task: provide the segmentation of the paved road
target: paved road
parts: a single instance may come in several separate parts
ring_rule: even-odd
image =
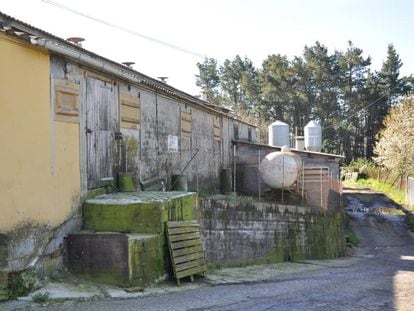
[[[381,214],[391,212],[395,207],[387,198],[375,193],[367,192],[363,193],[345,193],[345,199],[351,225],[362,240],[361,247],[355,250],[351,257],[335,261],[322,261],[309,263],[323,265],[321,269],[283,276],[263,282],[205,287],[194,290],[159,296],[124,300],[107,300],[80,302],[71,301],[60,304],[48,305],[44,307],[30,307],[30,310],[76,310],[80,311],[131,310],[232,310],[374,310],[414,310],[414,239],[412,234],[408,232],[402,216]]]

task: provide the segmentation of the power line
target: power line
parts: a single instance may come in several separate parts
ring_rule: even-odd
[[[129,33],[138,37],[140,37],[149,41],[157,43],[179,51],[188,54],[201,58],[206,58],[207,56],[197,52],[190,50],[168,42],[151,37],[119,25],[103,20],[81,12],[61,4],[50,0],[41,0],[41,1],[59,8],[70,12],[83,17],[116,29]]]
[[[378,98],[364,107],[354,113],[350,115],[344,119],[343,119],[338,123],[341,123],[357,115],[362,111],[369,108],[370,107],[388,95],[384,94]],[[333,124],[329,126],[328,126],[322,129],[325,130],[331,128],[339,124]]]

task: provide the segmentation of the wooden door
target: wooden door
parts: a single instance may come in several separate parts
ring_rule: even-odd
[[[115,142],[111,121],[112,119],[111,115],[112,107],[115,102],[115,93],[114,86],[107,82],[92,78],[87,78],[87,93],[86,97],[87,115],[86,127],[87,143],[87,169],[88,189],[95,189],[100,187],[100,180],[104,177],[113,177],[114,154]]]

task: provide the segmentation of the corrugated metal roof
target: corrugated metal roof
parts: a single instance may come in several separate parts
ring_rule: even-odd
[[[205,109],[238,121],[239,122],[255,127],[254,125],[236,118],[225,113],[220,110],[212,108],[210,104],[207,102],[173,87],[169,85],[126,66],[85,49],[80,46],[71,43],[66,40],[56,36],[48,32],[33,26],[6,14],[0,11],[0,23],[2,27],[1,31],[19,38],[26,41],[30,42],[30,36],[33,36],[52,41],[66,48],[72,49],[96,59],[101,60],[110,64],[121,71],[127,73],[133,77],[141,79],[141,83],[152,88],[188,101],[194,104],[201,106]]]

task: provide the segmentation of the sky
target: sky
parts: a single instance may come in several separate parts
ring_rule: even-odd
[[[414,37],[414,1],[406,0],[210,0],[118,0],[114,1],[78,0],[0,0],[0,11],[60,37],[65,38],[77,36],[85,38],[84,48],[118,62],[130,61],[135,62],[134,69],[155,78],[162,76],[168,77],[167,83],[192,95],[197,95],[200,91],[196,86],[197,62],[203,62],[203,56],[216,58],[220,64],[226,59],[233,59],[237,54],[251,59],[256,67],[260,67],[264,59],[271,54],[279,54],[286,55],[290,58],[301,55],[305,46],[313,45],[317,40],[325,45],[331,54],[336,50],[345,50],[350,39],[356,47],[363,49],[365,56],[372,56],[372,70],[379,70],[386,57],[387,45],[393,43],[403,63],[400,74],[407,75],[414,73],[414,45],[412,41]],[[180,47],[192,53],[188,53],[95,21],[52,4],[51,2],[66,6],[73,10],[145,36]]]

